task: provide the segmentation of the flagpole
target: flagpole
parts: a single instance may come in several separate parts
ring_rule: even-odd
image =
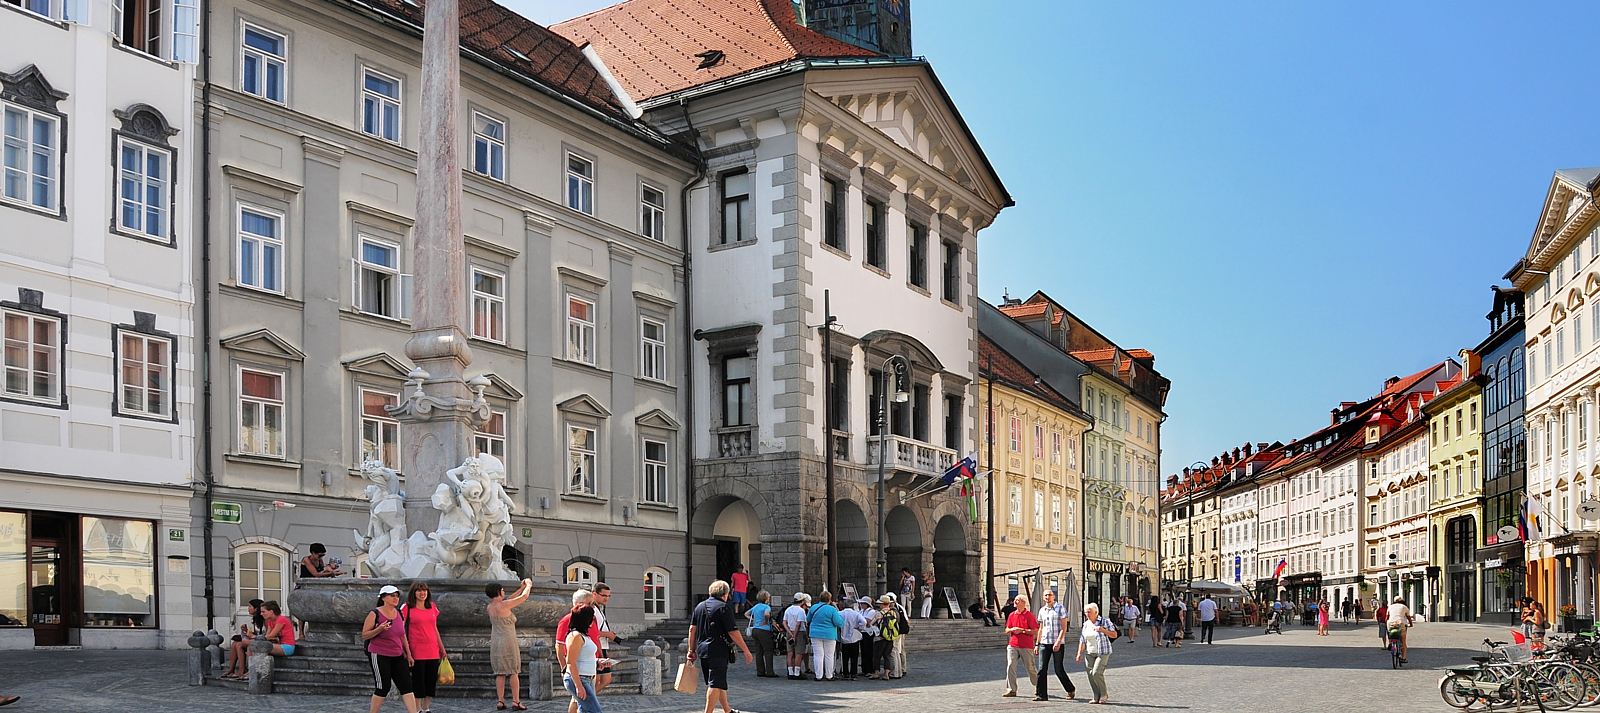
[[[831,313],[829,291],[824,289],[823,355],[822,364],[824,375],[824,392],[823,443],[825,451],[825,569],[824,588],[833,587],[833,591],[838,591],[838,581],[843,578],[839,575],[836,530],[834,428],[834,404],[831,341],[832,325],[835,319]]]

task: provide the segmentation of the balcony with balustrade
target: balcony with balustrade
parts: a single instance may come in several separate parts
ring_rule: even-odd
[[[911,486],[920,485],[923,478],[940,478],[955,463],[955,451],[905,436],[889,435],[887,444],[879,444],[883,437],[877,436],[867,436],[867,469],[869,478],[875,478],[881,451],[886,448],[885,474],[886,480],[893,480],[898,477],[907,480]]]

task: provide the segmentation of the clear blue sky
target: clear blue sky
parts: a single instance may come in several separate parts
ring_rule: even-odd
[[[980,291],[989,302],[1042,289],[1123,346],[1149,348],[1172,383],[1162,467],[1166,474],[1246,441],[1292,440],[1324,425],[1337,402],[1373,396],[1387,376],[1411,373],[1475,345],[1487,335],[1490,288],[1524,253],[1554,169],[1600,165],[1600,75],[1594,70],[1600,3],[1273,3],[965,2],[912,0],[916,52],[928,57],[1016,200],[980,238]],[[611,4],[602,0],[517,0],[509,5],[545,24]]]

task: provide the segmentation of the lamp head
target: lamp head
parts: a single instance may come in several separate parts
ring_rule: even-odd
[[[893,401],[896,403],[907,403],[910,399],[910,395],[905,392],[900,392],[896,391],[893,397]]]

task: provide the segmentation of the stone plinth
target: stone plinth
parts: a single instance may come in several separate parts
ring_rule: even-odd
[[[311,624],[303,638],[306,642],[360,643],[359,632],[366,615],[378,605],[378,589],[390,583],[402,591],[402,600],[413,580],[345,578],[299,579],[299,587],[289,594],[288,605],[295,618]],[[490,627],[486,608],[489,600],[484,591],[486,580],[427,579],[431,598],[439,611],[438,626],[447,649],[487,647]],[[534,585],[528,599],[514,610],[520,639],[524,647],[531,646],[535,639],[551,639],[558,621],[570,610],[573,585]],[[501,582],[509,596],[521,585],[518,581]]]

